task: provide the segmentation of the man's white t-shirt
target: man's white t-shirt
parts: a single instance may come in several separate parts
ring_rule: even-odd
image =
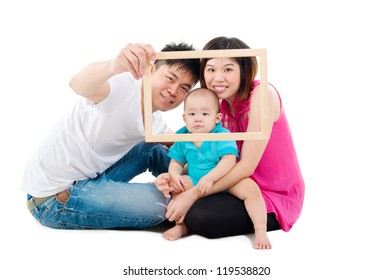
[[[142,80],[135,80],[128,72],[114,76],[109,80],[111,89],[108,97],[96,105],[81,97],[75,104],[70,112],[55,126],[27,163],[21,189],[34,197],[44,197],[52,195],[64,190],[76,180],[96,177],[124,156],[131,148],[144,139],[144,132],[141,98]],[[153,117],[153,133],[167,133],[168,128],[160,112],[154,112]]]

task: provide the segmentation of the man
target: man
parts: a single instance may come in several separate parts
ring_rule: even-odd
[[[98,228],[150,228],[165,220],[167,200],[154,185],[128,183],[133,177],[147,170],[151,171],[154,176],[166,171],[169,163],[166,147],[160,144],[144,143],[144,123],[142,78],[146,68],[146,52],[154,62],[156,54],[152,46],[144,44],[129,44],[112,60],[90,64],[71,79],[70,87],[81,96],[72,109],[52,131],[27,163],[22,188],[28,195],[28,209],[39,222],[48,227],[67,229]],[[160,112],[176,108],[199,79],[200,65],[198,59],[159,60],[148,69],[151,73],[153,124],[153,133],[172,133],[164,122]],[[176,44],[172,43],[165,46],[161,51],[185,51],[194,50],[192,46],[184,43]]]

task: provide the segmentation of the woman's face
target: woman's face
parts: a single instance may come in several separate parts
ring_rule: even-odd
[[[230,103],[233,101],[239,89],[240,85],[240,67],[238,63],[232,58],[215,58],[207,61],[204,71],[204,77],[206,84],[207,88],[215,92],[220,99],[226,99]]]

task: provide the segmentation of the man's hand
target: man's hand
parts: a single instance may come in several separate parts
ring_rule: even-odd
[[[165,197],[169,198],[171,197],[170,193],[172,190],[172,189],[169,185],[170,180],[170,176],[169,173],[163,173],[157,176],[154,182],[154,183],[160,192],[161,191],[164,195]]]
[[[151,45],[147,44],[129,44],[122,49],[113,62],[113,69],[114,73],[130,72],[136,80],[137,79],[142,78],[145,72],[146,68],[146,53],[148,53],[150,58],[150,62],[154,62],[156,58],[156,53],[154,49]]]

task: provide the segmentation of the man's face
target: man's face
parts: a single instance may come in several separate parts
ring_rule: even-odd
[[[167,111],[175,108],[179,106],[183,101],[185,97],[189,92],[193,86],[195,81],[190,72],[178,68],[178,63],[169,67],[168,65],[162,65],[152,73],[151,79],[152,101],[152,111]]]

